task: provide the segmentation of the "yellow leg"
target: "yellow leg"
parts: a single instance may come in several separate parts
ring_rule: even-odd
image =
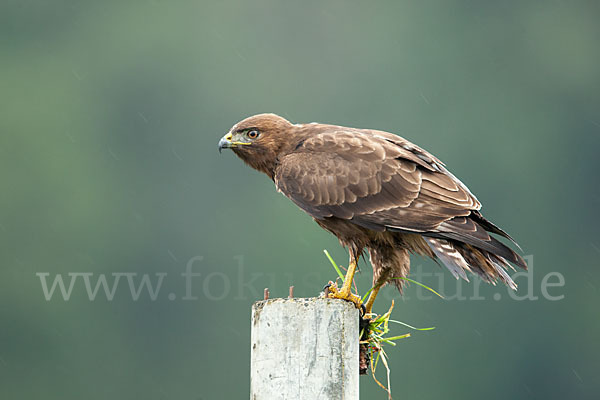
[[[351,292],[352,285],[354,276],[356,272],[357,263],[355,260],[350,262],[347,273],[346,273],[342,287],[338,289],[336,284],[330,281],[329,292],[329,297],[343,299],[351,302],[355,304],[358,309],[361,305],[361,298]]]
[[[376,285],[371,292],[365,304],[365,314],[368,314],[367,315],[372,313],[372,310],[373,304],[378,293],[382,285],[380,284],[381,285]]]

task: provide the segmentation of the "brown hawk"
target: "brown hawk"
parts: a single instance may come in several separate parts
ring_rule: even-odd
[[[524,259],[489,233],[497,234],[514,242],[509,235],[482,216],[480,203],[464,184],[448,171],[442,162],[426,151],[405,139],[387,132],[314,123],[294,124],[274,114],[259,114],[238,122],[218,143],[219,150],[229,148],[249,166],[264,173],[273,180],[277,189],[312,217],[321,227],[334,234],[350,253],[349,267],[342,288],[330,287],[330,296],[350,300],[359,306],[360,298],[351,292],[351,285],[359,257],[367,250],[373,269],[373,290],[366,304],[368,313],[381,286],[392,281],[401,291],[404,280],[395,278],[408,276],[410,268],[409,253],[427,256],[445,265],[456,278],[468,280],[467,272],[476,273],[486,282],[495,283],[497,278],[515,290],[516,285],[506,271],[511,263],[523,268],[527,267]]]

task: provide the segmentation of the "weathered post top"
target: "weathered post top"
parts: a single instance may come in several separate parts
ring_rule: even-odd
[[[265,300],[254,303],[252,310],[251,349],[251,400],[275,400],[279,399],[292,400],[359,400],[359,312],[352,303],[337,299],[319,298],[288,298]]]

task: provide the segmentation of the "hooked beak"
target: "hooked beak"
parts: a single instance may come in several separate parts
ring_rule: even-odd
[[[218,143],[218,149],[220,154],[223,148],[234,148],[241,145],[248,145],[252,144],[247,142],[235,141],[233,139],[233,135],[230,133],[228,133],[220,139]]]
[[[232,143],[231,140],[232,137],[231,133],[228,133],[220,139],[218,143],[218,149],[220,154],[222,150],[224,148],[231,148]]]

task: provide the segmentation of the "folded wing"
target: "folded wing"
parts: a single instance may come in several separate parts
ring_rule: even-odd
[[[441,241],[428,243],[436,254],[448,247],[448,256],[437,256],[443,261],[458,258],[452,242],[459,242],[484,250],[526,268],[524,260],[508,247],[489,235],[487,231],[510,237],[505,233],[483,218],[478,211],[482,206],[474,195],[455,177],[446,169],[442,162],[424,150],[400,137],[386,132],[337,128],[316,135],[306,140],[292,153],[280,160],[274,177],[277,188],[311,216],[318,219],[337,217],[376,231],[414,232]],[[463,270],[465,260],[457,260]]]

